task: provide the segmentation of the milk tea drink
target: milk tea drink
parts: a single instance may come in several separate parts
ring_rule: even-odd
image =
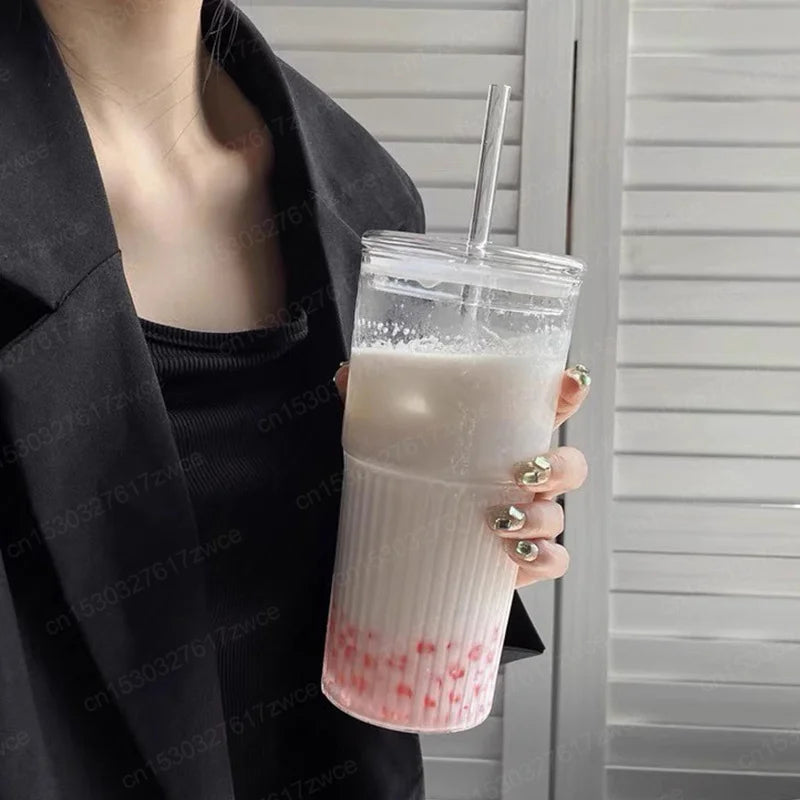
[[[538,357],[449,354],[363,348],[353,351],[344,436],[346,475],[340,533],[344,546],[336,573],[325,673],[328,690],[337,692],[336,701],[364,717],[425,730],[467,727],[484,719],[491,705],[497,664],[517,570],[497,538],[489,534],[483,518],[488,505],[502,500],[490,477],[508,474],[514,462],[548,450],[561,371],[560,361],[543,353]]]
[[[345,466],[343,496],[322,680],[324,694],[339,708],[363,720],[403,731],[446,732],[477,726],[489,713],[518,568],[485,524],[487,506],[530,499],[528,494],[511,483],[512,466],[546,451],[550,445],[557,397],[568,346],[580,263],[556,258],[552,273],[527,271],[503,260],[519,259],[517,251],[487,252],[500,266],[463,264],[463,245],[419,236],[374,234],[365,238],[365,262],[360,286],[343,435]]]

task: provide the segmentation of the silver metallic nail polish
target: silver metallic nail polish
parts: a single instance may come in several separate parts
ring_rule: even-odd
[[[515,465],[514,474],[517,483],[524,486],[540,486],[546,483],[550,479],[552,472],[552,467],[550,462],[545,456],[538,456],[532,460]]]
[[[527,540],[520,540],[516,545],[514,549],[515,553],[525,561],[528,562],[533,562],[538,558],[539,552],[539,548],[534,542]]]
[[[512,505],[504,505],[491,507],[487,514],[489,525],[494,531],[500,531],[515,532],[520,530],[525,526],[526,518],[525,512]]]
[[[591,379],[590,370],[585,366],[581,364],[576,364],[566,372],[572,377],[584,388],[588,388],[591,384]]]

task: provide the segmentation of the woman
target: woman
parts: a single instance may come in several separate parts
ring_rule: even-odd
[[[329,384],[350,343],[360,235],[367,229],[423,230],[424,220],[418,192],[385,151],[332,101],[274,56],[252,25],[228,2],[183,0],[6,0],[0,11],[0,417],[2,425],[2,573],[0,581],[0,724],[6,736],[0,764],[0,796],[36,800],[131,798],[246,800],[305,797],[422,800],[423,783],[418,738],[364,724],[339,712],[320,695],[319,678],[337,518],[342,404]],[[553,540],[562,529],[561,509],[551,498],[582,483],[586,465],[578,451],[562,448],[549,455],[522,522],[508,509],[489,520],[520,567],[520,585],[564,574],[567,552]],[[543,647],[517,598],[506,635],[505,660],[540,652]],[[559,423],[578,408],[589,382],[580,368],[564,376]],[[310,391],[320,402],[293,405]],[[345,367],[335,377],[344,395]]]

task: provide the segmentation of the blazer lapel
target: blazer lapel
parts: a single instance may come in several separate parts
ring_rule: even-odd
[[[31,553],[50,562],[60,584],[61,611],[36,622],[54,645],[59,637],[78,637],[85,642],[97,671],[96,707],[117,704],[142,758],[119,778],[118,790],[160,786],[169,800],[233,796],[216,670],[215,643],[221,632],[210,630],[204,604],[202,568],[191,558],[197,531],[183,472],[202,465],[202,452],[181,464],[143,334],[127,287],[103,185],[82,116],[57,52],[50,44],[36,11],[0,19],[2,64],[10,78],[3,88],[3,113],[0,117],[0,160],[8,166],[1,190],[14,200],[10,216],[0,218],[0,287],[22,299],[26,311],[0,351],[0,416],[5,427],[4,467],[13,463],[20,472],[35,528],[8,545],[15,553]],[[129,692],[133,673],[165,662],[176,666],[156,681]],[[189,760],[180,749],[184,741],[203,754]],[[97,711],[88,697],[87,716]]]

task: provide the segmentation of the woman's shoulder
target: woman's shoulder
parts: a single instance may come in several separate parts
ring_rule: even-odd
[[[348,207],[366,211],[376,218],[367,227],[424,232],[425,224],[424,207],[418,190],[407,173],[373,135],[332,98],[285,61],[277,59],[291,96],[297,125],[305,142],[307,155],[318,180],[329,187],[336,200],[345,201]]]

